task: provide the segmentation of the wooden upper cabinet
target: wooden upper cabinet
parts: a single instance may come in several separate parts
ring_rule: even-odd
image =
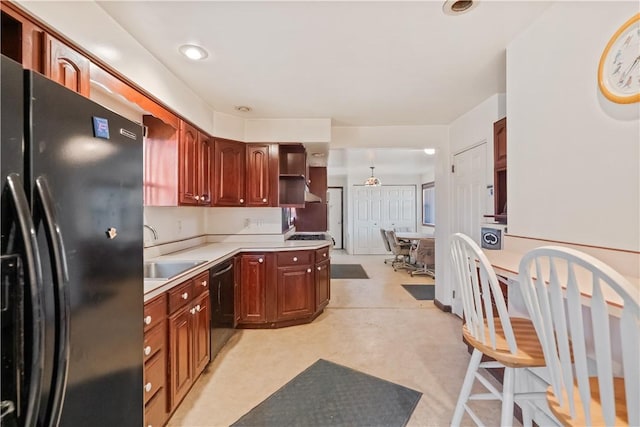
[[[1,9],[2,21],[0,25],[1,31],[1,53],[10,58],[22,64],[24,68],[44,73],[43,56],[44,30],[26,17],[21,13],[10,2],[2,1],[0,5]]]
[[[245,206],[245,144],[242,142],[223,139],[216,139],[214,145],[214,163],[212,177],[213,195],[214,193],[213,206]]]
[[[199,205],[199,153],[200,149],[199,140],[199,133],[197,129],[186,122],[180,121],[180,127],[179,150],[179,162],[178,166],[179,176],[179,192],[178,196],[180,205]]]
[[[63,43],[47,34],[44,34],[44,59],[44,74],[52,80],[86,97],[89,97],[90,85],[90,60],[75,50]]]
[[[213,139],[207,135],[200,132],[198,136],[198,170],[197,172],[199,201],[201,205],[210,205],[212,200],[211,181],[212,165]]]
[[[178,186],[178,149],[179,129],[152,115],[143,115],[143,123],[147,130],[144,140],[144,168],[143,193],[145,206],[177,206]]]
[[[246,145],[246,201],[245,205],[251,207],[274,206],[278,205],[278,144],[263,144],[251,143]]]
[[[494,123],[494,169],[506,168],[507,164],[507,130],[506,117]]]

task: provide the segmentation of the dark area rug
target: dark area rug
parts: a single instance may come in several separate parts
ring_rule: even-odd
[[[406,290],[417,300],[434,300],[435,296],[435,285],[431,284],[402,284],[402,287]]]
[[[367,279],[369,278],[362,266],[359,264],[331,264],[331,279]]]
[[[420,398],[422,393],[325,360],[320,359],[294,378],[261,403],[239,419],[231,426],[264,426],[281,427],[298,426],[302,427],[335,426],[389,427],[406,425]]]

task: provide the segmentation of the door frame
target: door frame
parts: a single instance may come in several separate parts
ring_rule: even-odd
[[[340,212],[340,240],[342,244],[341,247],[336,249],[345,249],[344,232],[344,228],[345,224],[344,217],[344,186],[327,186],[328,190],[331,189],[336,189],[340,190],[341,207]],[[327,215],[329,216],[328,221],[330,221],[330,213]]]

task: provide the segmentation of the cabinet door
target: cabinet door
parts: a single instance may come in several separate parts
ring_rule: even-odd
[[[266,322],[266,293],[267,277],[266,258],[265,254],[246,254],[241,256],[240,262],[241,266],[239,295],[240,305],[240,323],[261,323]]]
[[[143,115],[143,122],[147,130],[144,140],[144,177],[143,184],[144,206],[178,206],[178,165],[179,135],[178,128],[160,119],[150,115]]]
[[[494,123],[494,169],[506,168],[507,164],[507,132],[506,117]]]
[[[277,320],[295,319],[309,315],[314,312],[314,276],[311,264],[297,267],[279,267],[277,273]]]
[[[45,75],[52,80],[86,97],[89,97],[90,85],[90,60],[73,49],[45,33]]]
[[[181,120],[180,125],[179,154],[179,205],[199,205],[199,184],[198,175],[199,163],[198,165],[200,147],[198,137],[199,133],[194,127]]]
[[[277,148],[277,144],[246,144],[246,206],[258,207],[267,206],[277,206],[277,197],[274,196],[277,192],[277,156],[272,153]]]
[[[208,135],[200,133],[198,143],[198,164],[199,166],[197,171],[199,202],[203,205],[211,205],[211,171],[212,161],[211,163],[212,152],[211,148],[213,141]]]
[[[326,260],[317,264],[315,274],[315,310],[316,312],[324,308],[328,304],[330,297],[330,261]]]
[[[1,53],[6,56],[22,64],[24,68],[44,73],[43,58],[43,45],[44,31],[21,13],[9,2],[3,0],[0,4],[2,19],[0,27],[1,31],[0,42],[1,40]]]
[[[216,139],[214,145],[214,168],[212,176],[214,177],[212,184],[214,188],[214,206],[245,206],[245,198],[244,194],[245,190],[245,144],[241,142],[236,141]]]
[[[188,392],[194,380],[193,355],[193,331],[192,333],[193,315],[191,312],[191,306],[187,305],[169,318],[170,375],[170,407],[174,409]]]
[[[194,311],[193,316],[194,322],[193,326],[194,340],[194,366],[195,370],[194,379],[202,372],[210,360],[210,318],[211,314],[210,307],[210,293],[207,291],[194,301]]]

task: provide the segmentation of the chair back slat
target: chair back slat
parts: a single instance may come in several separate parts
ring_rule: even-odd
[[[618,425],[623,412],[619,412],[625,405],[621,403],[622,396],[616,396],[614,378],[622,373],[626,395],[626,411],[629,425],[640,425],[640,293],[626,279],[602,262],[584,253],[567,248],[550,246],[534,249],[525,255],[520,264],[519,273],[524,301],[540,340],[549,372],[552,389],[558,404],[574,419],[580,419],[588,425],[603,423],[607,425]],[[620,328],[620,345],[622,372],[617,372],[614,368],[618,355],[614,353],[611,332],[619,322]],[[621,311],[613,310],[606,298],[613,295],[619,296],[623,302]],[[589,381],[597,376],[597,390],[592,390],[596,383]],[[592,403],[592,395],[599,395],[599,401]],[[588,301],[584,295],[585,291],[592,295]],[[576,396],[574,386],[578,391]]]
[[[465,320],[467,328],[473,337],[484,344],[496,349],[498,345],[496,330],[497,326],[494,314],[494,306],[510,352],[514,354],[517,353],[517,345],[508,314],[506,304],[496,275],[487,258],[477,244],[469,237],[460,233],[455,233],[451,239],[451,259],[463,305]]]

